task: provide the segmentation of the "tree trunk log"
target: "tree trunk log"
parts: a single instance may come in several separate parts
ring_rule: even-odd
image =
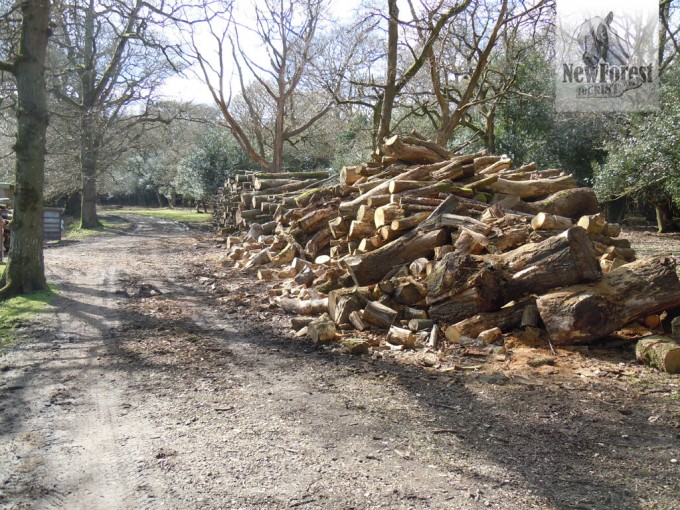
[[[386,140],[383,145],[383,149],[386,155],[411,164],[421,164],[436,163],[447,159],[426,147],[404,143],[400,137],[396,135]]]
[[[636,358],[642,362],[670,374],[676,374],[680,373],[680,345],[673,340],[667,337],[654,335],[639,340],[636,345]]]
[[[599,203],[592,188],[574,188],[560,191],[542,200],[526,204],[531,211],[535,213],[544,212],[573,219],[577,219],[584,215],[595,214],[599,211]]]
[[[559,191],[576,188],[576,182],[572,175],[560,177],[525,181],[513,181],[500,178],[494,183],[489,185],[488,189],[494,192],[519,196],[522,200],[531,199],[539,199],[544,198]]]
[[[576,285],[553,291],[538,298],[537,305],[542,319],[554,344],[558,345],[573,344],[582,344],[592,342],[609,334],[635,319],[680,305],[680,282],[675,271],[676,267],[674,259],[663,255],[645,259],[625,265],[608,273],[601,281],[590,285]]]

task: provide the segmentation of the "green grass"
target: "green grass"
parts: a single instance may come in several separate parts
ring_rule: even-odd
[[[177,208],[173,209],[167,208],[148,209],[136,208],[127,208],[120,211],[122,212],[136,214],[158,218],[190,223],[209,223],[212,219],[212,215],[209,213],[197,213],[192,209],[183,209]]]
[[[55,295],[52,289],[19,296],[0,302],[0,347],[5,347],[14,344],[16,340],[15,328],[22,323],[32,319],[35,315],[48,309]]]
[[[118,216],[110,215],[100,215],[99,220],[102,225],[93,229],[80,229],[80,220],[72,218],[65,218],[65,229],[62,237],[64,240],[75,241],[94,235],[104,233],[111,233],[128,230],[133,224],[125,219]]]

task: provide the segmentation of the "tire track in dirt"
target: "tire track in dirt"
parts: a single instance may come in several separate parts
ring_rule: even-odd
[[[78,509],[109,508],[114,509],[153,508],[157,497],[164,492],[163,482],[148,475],[143,469],[149,458],[153,458],[153,438],[160,436],[150,423],[134,412],[141,406],[132,399],[134,392],[126,391],[128,379],[125,367],[115,355],[116,329],[120,323],[117,288],[129,272],[148,270],[143,260],[136,264],[137,256],[161,252],[176,239],[181,229],[171,223],[149,220],[137,225],[132,235],[104,236],[74,245],[59,246],[45,251],[48,280],[57,284],[58,294],[53,309],[28,331],[29,340],[6,353],[0,360],[5,377],[1,388],[5,407],[13,410],[0,424],[0,436],[3,440],[0,474],[0,508],[61,508]]]

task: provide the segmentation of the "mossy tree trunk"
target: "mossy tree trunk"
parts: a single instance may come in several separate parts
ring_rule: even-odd
[[[5,285],[0,292],[1,298],[47,288],[44,270],[43,245],[43,198],[46,134],[48,115],[44,65],[49,31],[50,0],[26,0],[21,3],[22,19],[19,51],[12,62],[0,62],[0,69],[12,73],[16,80],[18,103],[17,121],[15,206],[11,242],[11,256],[3,276]]]
[[[673,221],[673,216],[670,204],[667,200],[659,199],[652,199],[651,202],[655,209],[657,223],[658,233],[666,233],[676,231],[675,225]]]

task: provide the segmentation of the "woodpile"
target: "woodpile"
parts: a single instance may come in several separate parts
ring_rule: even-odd
[[[666,256],[637,260],[628,240],[619,238],[620,226],[606,223],[592,189],[579,187],[573,177],[555,169],[539,170],[534,163],[514,169],[510,158],[484,153],[453,155],[434,144],[411,137],[394,137],[385,142],[383,162],[343,167],[335,183],[325,173],[299,174],[238,174],[226,187],[224,215],[241,233],[227,238],[227,263],[255,272],[259,279],[272,282],[269,297],[288,313],[310,317],[296,323],[300,333],[317,341],[346,340],[367,331],[384,333],[384,342],[400,348],[446,349],[454,345],[473,345],[493,351],[508,333],[542,335],[554,346],[595,342],[629,323],[680,306],[680,286],[673,258]]]
[[[267,225],[264,230],[273,230],[275,224],[269,225],[279,207],[294,207],[305,203],[314,198],[314,194],[329,181],[330,173],[325,171],[304,172],[268,173],[240,170],[225,182],[223,187],[219,188],[216,198],[213,219],[226,235],[255,223]]]

